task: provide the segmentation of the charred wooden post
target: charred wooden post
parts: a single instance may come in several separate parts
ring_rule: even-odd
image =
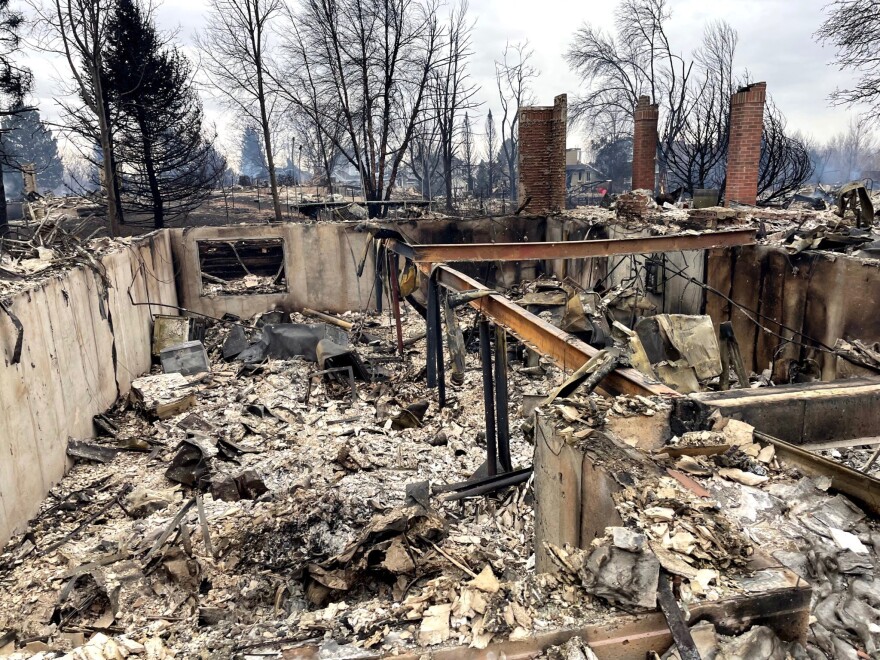
[[[464,384],[465,364],[465,347],[463,334],[457,320],[449,294],[444,297],[444,308],[446,323],[446,329],[447,339],[451,356],[451,378],[453,383],[460,385]]]
[[[720,343],[719,343],[722,367],[720,386],[721,390],[725,390],[729,389],[729,368],[732,361],[740,388],[749,388],[749,382],[748,374],[745,368],[744,361],[733,328],[732,323],[728,321],[721,324],[719,329]]]

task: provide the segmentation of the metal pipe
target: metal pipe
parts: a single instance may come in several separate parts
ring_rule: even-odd
[[[479,329],[481,362],[482,366],[484,407],[485,417],[487,453],[487,475],[492,476],[497,475],[497,459],[496,436],[492,358],[489,331],[489,322],[486,318],[480,320]]]
[[[387,251],[388,275],[390,283],[393,314],[395,319],[397,343],[398,353],[402,356],[404,352],[401,317],[400,302],[399,277],[397,263],[398,256],[390,251]]]
[[[375,241],[374,270],[374,287],[376,294],[376,311],[381,314],[383,310],[383,289],[382,276],[384,249],[380,241]]]
[[[512,468],[510,452],[510,440],[508,402],[508,375],[506,330],[501,326],[496,324],[495,363],[495,391],[497,439],[498,456],[503,472],[510,472]]]
[[[437,377],[436,368],[437,364],[436,355],[438,334],[437,329],[437,324],[436,301],[439,295],[438,285],[435,279],[431,276],[428,277],[428,292],[427,296],[426,321],[427,350],[426,359],[426,372],[427,386],[432,388],[437,386]]]
[[[435,338],[436,336],[435,345],[436,366],[438,393],[438,404],[440,409],[445,408],[446,402],[445,377],[445,369],[443,343],[443,336],[440,305],[440,298],[439,285],[435,283],[435,295],[433,296],[434,306],[434,316],[436,327]]]
[[[451,493],[442,497],[443,501],[454,501],[470,497],[474,497],[486,494],[502,488],[512,486],[527,481],[532,475],[532,467],[527,469],[496,476],[488,479],[475,482],[473,486],[456,492]]]

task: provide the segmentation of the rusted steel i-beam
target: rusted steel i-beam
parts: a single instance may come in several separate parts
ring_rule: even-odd
[[[387,243],[390,249],[418,263],[441,263],[495,261],[517,261],[601,257],[607,256],[709,249],[753,244],[755,240],[755,230],[750,228],[695,234],[688,234],[579,241],[545,242],[410,245],[390,238]]]
[[[573,336],[550,324],[499,294],[494,294],[469,302],[471,306],[507,329],[515,336],[541,354],[551,359],[564,370],[576,370],[599,351]],[[649,379],[633,368],[619,368],[608,375],[602,382],[601,389],[614,394],[630,394],[680,396],[674,390]],[[476,289],[485,290],[489,289],[472,278],[448,266],[440,265],[433,270],[439,284],[455,291],[464,291]],[[431,265],[419,263],[419,268],[428,276],[431,272]]]

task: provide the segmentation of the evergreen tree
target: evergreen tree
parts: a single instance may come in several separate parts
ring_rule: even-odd
[[[33,164],[35,168],[38,192],[54,191],[63,185],[64,168],[58,150],[56,138],[40,118],[39,111],[29,110],[21,114],[5,117],[0,125],[0,151],[3,155],[5,185],[7,193],[10,197],[20,194],[22,187],[21,169],[23,165]]]
[[[12,117],[25,111],[24,101],[32,86],[32,76],[30,71],[18,65],[13,58],[20,50],[20,37],[18,32],[24,20],[22,15],[10,8],[9,0],[0,0],[0,117]],[[8,223],[6,192],[3,186],[3,174],[11,165],[0,150],[0,235],[4,232]]]
[[[107,43],[104,50],[106,95],[117,116],[116,152],[121,171],[123,207],[153,214],[155,228],[164,227],[166,219],[188,213],[206,198],[225,169],[225,162],[213,147],[214,136],[207,136],[203,128],[203,109],[192,84],[191,67],[185,56],[175,48],[167,46],[158,33],[151,16],[143,11],[137,0],[117,0],[114,14],[109,23]]]
[[[252,179],[260,178],[264,178],[269,174],[264,151],[258,128],[254,124],[249,124],[244,129],[241,141],[241,156],[240,173]]]

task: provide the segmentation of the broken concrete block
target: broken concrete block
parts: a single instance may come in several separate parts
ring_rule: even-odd
[[[656,450],[664,447],[673,435],[670,424],[670,417],[671,409],[667,406],[658,406],[659,410],[655,408],[650,409],[651,415],[643,414],[632,414],[622,415],[610,410],[605,417],[605,429],[616,437],[630,445],[646,451]]]
[[[620,549],[635,552],[641,551],[645,547],[646,538],[644,535],[632,529],[624,527],[611,527],[606,529],[607,534],[610,530],[613,545]]]
[[[428,608],[425,612],[418,634],[418,640],[420,645],[425,646],[439,644],[446,641],[450,636],[450,613],[453,606],[449,603],[445,604],[435,605]]]
[[[488,593],[496,593],[500,588],[500,583],[495,576],[489,564],[486,564],[480,574],[475,578],[467,583],[471,586]]]
[[[188,341],[164,349],[159,353],[164,373],[179,373],[185,376],[193,375],[209,371],[210,369],[207,354],[203,344],[198,341]]]

